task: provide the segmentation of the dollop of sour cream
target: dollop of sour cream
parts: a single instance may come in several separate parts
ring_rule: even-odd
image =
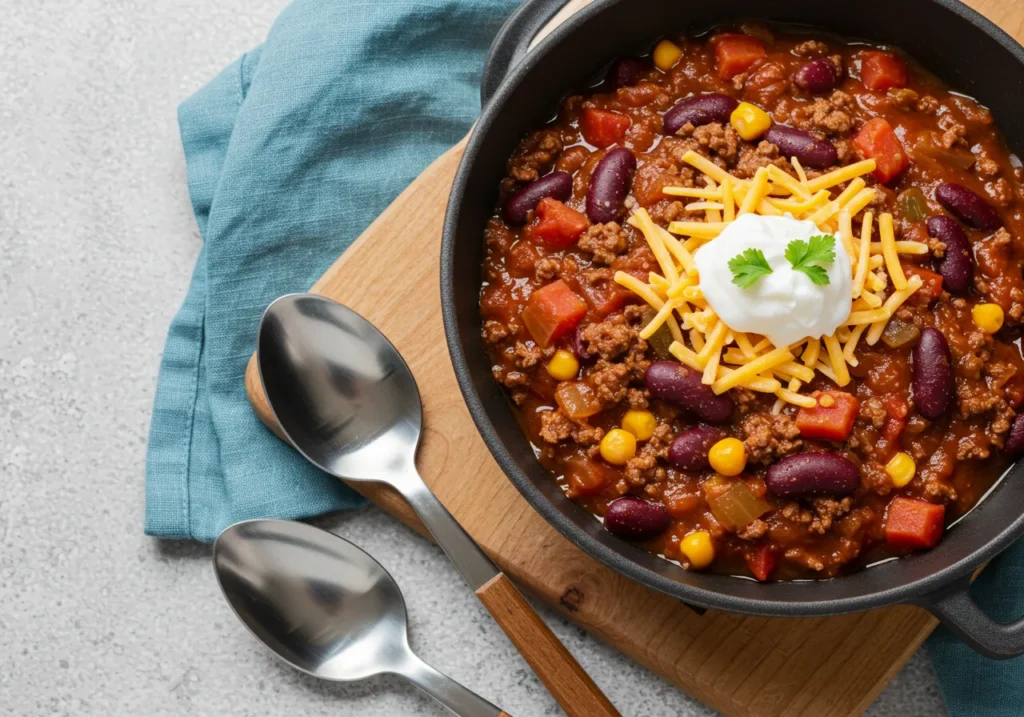
[[[745,214],[734,221],[717,237],[699,248],[694,256],[699,274],[699,285],[708,304],[728,327],[737,331],[756,333],[768,337],[776,347],[790,345],[804,339],[831,335],[849,316],[852,303],[852,271],[850,262],[839,238],[835,236],[835,260],[824,266],[829,278],[828,285],[818,286],[804,273],[795,270],[785,256],[786,247],[793,240],[809,240],[812,235],[823,234],[813,222],[787,216],[767,216]],[[744,289],[734,283],[729,261],[749,248],[760,249],[773,272],[762,276],[749,288]]]

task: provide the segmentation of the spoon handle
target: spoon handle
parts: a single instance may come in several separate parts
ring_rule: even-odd
[[[506,713],[482,697],[425,663],[411,654],[408,659],[396,672],[416,685],[454,713],[460,717],[509,717]]]
[[[598,687],[510,581],[488,557],[433,494],[417,474],[397,486],[411,506],[516,648],[569,717],[619,717],[619,713]]]

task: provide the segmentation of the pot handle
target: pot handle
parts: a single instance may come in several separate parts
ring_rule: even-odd
[[[481,83],[481,104],[485,105],[494,94],[510,68],[523,59],[532,40],[551,18],[566,4],[567,0],[526,0],[503,24],[494,39],[485,62]]]
[[[994,659],[1005,659],[1024,654],[1024,616],[1008,623],[998,623],[985,613],[970,596],[971,576],[967,575],[939,590],[916,599],[912,602],[929,611],[937,618],[959,639],[982,655]]]

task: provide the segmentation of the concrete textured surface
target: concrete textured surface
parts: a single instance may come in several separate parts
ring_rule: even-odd
[[[0,667],[0,715],[441,715],[443,710],[398,679],[379,679],[352,685],[327,685],[292,672],[266,654],[235,619],[218,594],[206,545],[156,542],[142,535],[144,453],[156,373],[167,326],[183,297],[200,241],[189,207],[175,119],[175,105],[263,36],[285,0],[0,0]],[[396,576],[408,599],[412,644],[427,661],[521,717],[559,713],[553,702],[435,548],[373,508],[320,521],[373,553]],[[549,611],[544,613],[558,634],[627,716],[711,715],[711,711]],[[927,656],[917,654],[871,707],[868,714],[922,717],[944,713]]]

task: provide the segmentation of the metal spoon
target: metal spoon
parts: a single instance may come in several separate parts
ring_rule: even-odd
[[[422,407],[415,379],[396,348],[370,323],[351,310],[327,298],[309,293],[284,296],[269,306],[261,322],[257,343],[257,359],[262,385],[276,419],[289,442],[317,467],[346,481],[368,481],[388,484],[404,497],[521,654],[570,717],[619,716],[617,711],[508,579],[486,555],[430,491],[416,469],[415,456],[422,429]]]
[[[405,677],[460,717],[509,717],[505,712],[420,660],[408,645],[405,604],[399,588],[389,573],[369,555],[351,543],[328,532],[297,522],[273,520],[255,520],[234,524],[216,539],[213,554],[214,567],[221,589],[237,616],[262,643],[293,667],[321,679],[344,682],[356,681],[380,674],[395,674]]]

